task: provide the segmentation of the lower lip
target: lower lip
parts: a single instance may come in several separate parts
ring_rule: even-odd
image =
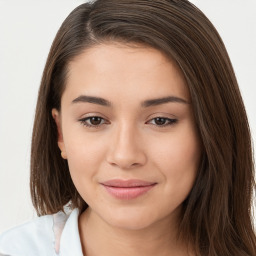
[[[118,199],[127,200],[134,199],[144,194],[153,188],[155,184],[153,184],[148,186],[134,187],[114,187],[103,185],[107,192],[114,197]]]

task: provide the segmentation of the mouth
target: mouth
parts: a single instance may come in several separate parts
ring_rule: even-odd
[[[157,183],[155,182],[151,182],[140,180],[134,180],[136,179],[130,180],[125,180],[113,179],[115,180],[110,180],[100,183],[110,195],[117,199],[128,200],[134,199],[146,193],[154,187]]]

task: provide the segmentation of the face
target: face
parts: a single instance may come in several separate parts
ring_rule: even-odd
[[[66,88],[61,99],[61,113],[54,108],[52,112],[58,127],[59,133],[58,144],[62,152],[62,156],[67,159],[72,179],[79,193],[89,206],[91,212],[108,224],[118,227],[130,229],[140,229],[154,224],[164,219],[173,219],[178,213],[183,202],[191,190],[195,180],[200,159],[200,145],[194,121],[189,94],[184,77],[176,64],[157,50],[152,48],[127,46],[114,44],[99,45],[86,50],[72,61],[69,65],[69,71]]]

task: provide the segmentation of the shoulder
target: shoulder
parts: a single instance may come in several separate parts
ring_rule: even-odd
[[[79,210],[76,208],[72,210],[67,207],[64,212],[59,212],[55,214],[38,217],[33,220],[24,223],[7,231],[0,235],[0,256],[54,256],[58,255],[63,256],[67,256],[71,255],[82,256],[82,250],[80,240],[78,225]]]
[[[53,255],[54,250],[54,246],[53,244],[54,240],[53,227],[53,215],[47,215],[38,217],[33,220],[26,222],[23,224],[6,231],[0,235],[0,255],[7,255],[14,256],[18,255],[20,256],[24,255],[28,256],[37,255]]]

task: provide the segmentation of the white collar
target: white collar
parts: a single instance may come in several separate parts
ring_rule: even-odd
[[[59,256],[71,256],[69,255],[83,256],[80,238],[79,233],[78,225],[79,209],[75,208],[70,214],[66,214],[62,212],[53,215],[54,224],[53,228],[55,236],[55,249]]]

